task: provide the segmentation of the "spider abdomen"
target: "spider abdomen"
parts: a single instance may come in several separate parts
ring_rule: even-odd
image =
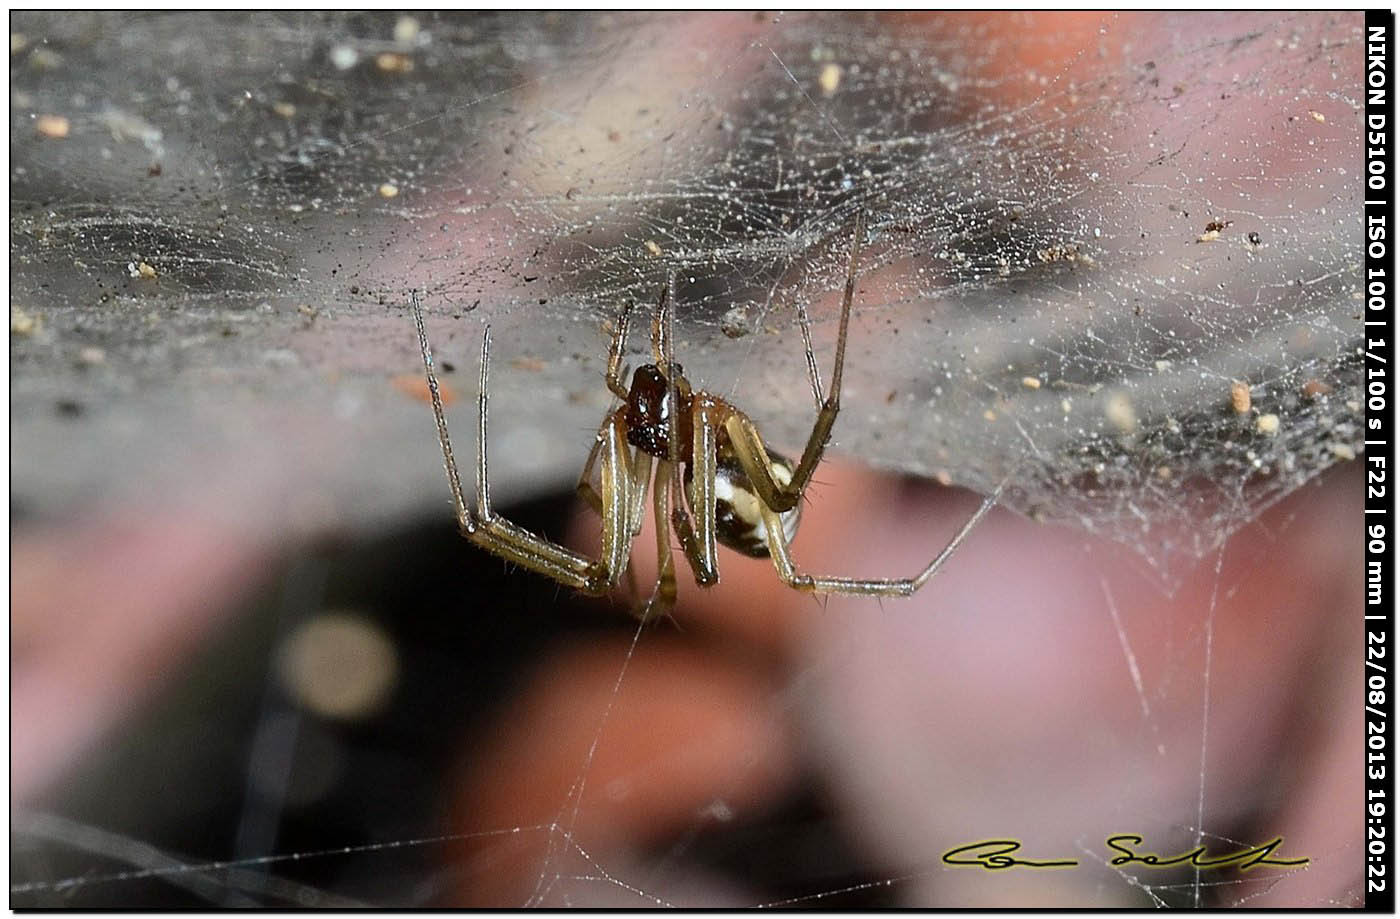
[[[762,501],[733,451],[726,446],[720,449],[716,458],[715,497],[715,535],[720,543],[752,557],[765,558],[770,556],[769,533],[762,516]],[[785,486],[791,481],[795,466],[787,458],[769,450],[770,471],[779,485]],[[785,541],[790,542],[796,532],[800,515],[800,505],[780,514]]]

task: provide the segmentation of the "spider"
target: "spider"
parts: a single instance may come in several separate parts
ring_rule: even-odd
[[[766,446],[752,420],[728,400],[707,391],[694,389],[672,357],[672,276],[660,294],[651,328],[652,362],[638,367],[625,387],[623,361],[631,303],[621,309],[611,340],[604,382],[621,404],[608,412],[598,430],[575,490],[602,519],[602,551],[596,560],[526,530],[493,512],[489,497],[486,444],[490,327],[483,332],[478,403],[475,510],[466,501],[452,450],[418,290],[410,296],[445,467],[461,534],[480,548],[584,593],[601,596],[614,588],[630,565],[631,545],[642,527],[649,481],[657,535],[658,571],[651,595],[638,613],[644,619],[656,608],[668,613],[677,598],[675,568],[667,526],[668,519],[699,586],[718,582],[717,543],[753,557],[770,557],[780,579],[793,589],[818,594],[910,596],[929,581],[998,499],[1000,488],[987,497],[948,544],[914,577],[889,579],[818,576],[799,572],[788,548],[799,523],[802,499],[838,416],[844,358],[860,243],[865,233],[864,217],[857,217],[851,246],[829,394],[824,396],[805,311],[798,310],[817,418],[797,463]],[[592,485],[596,468],[600,487]]]

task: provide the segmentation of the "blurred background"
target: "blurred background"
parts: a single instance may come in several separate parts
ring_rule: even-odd
[[[1360,899],[1360,663],[1360,491],[1359,14],[566,15],[33,13],[11,16],[11,905],[20,906],[382,905],[1345,906]],[[814,418],[796,315],[806,309],[825,375],[856,214],[867,215],[842,411],[793,551],[810,571],[867,577],[916,573],[1001,480],[1005,499],[928,588],[909,601],[813,600],[785,589],[768,563],[722,553],[717,589],[683,585],[675,618],[638,629],[628,596],[587,601],[475,549],[455,535],[407,300],[422,289],[459,455],[471,455],[479,333],[492,324],[492,496],[515,522],[583,549],[597,546],[597,525],[571,490],[610,397],[602,383],[609,323],[622,302],[653,303],[668,272],[678,272],[678,352],[691,380],[745,407],[774,445],[799,449]],[[1277,854],[1306,867],[1196,870],[1108,864],[1112,833],[1140,834],[1145,852],[1238,851],[1284,837]],[[994,837],[1022,840],[1026,858],[1078,860],[1075,869],[991,871],[941,862],[949,848]],[[643,533],[633,558],[643,584],[654,569],[654,539]],[[629,359],[646,360],[639,323]]]

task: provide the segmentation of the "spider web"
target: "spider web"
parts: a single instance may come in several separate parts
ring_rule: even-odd
[[[580,404],[602,408],[603,323],[625,300],[652,303],[669,270],[679,272],[680,348],[698,378],[735,396],[779,443],[801,443],[810,420],[794,307],[806,305],[827,348],[855,212],[871,215],[836,452],[985,491],[1012,475],[1011,506],[1124,540],[1169,573],[1173,558],[1200,559],[1266,505],[1359,448],[1357,99],[1347,69],[1355,25],[1347,20],[1218,21],[1219,32],[1156,28],[1144,17],[1109,18],[1088,33],[1008,29],[994,19],[960,17],[899,30],[878,19],[732,22],[721,43],[676,34],[668,17],[621,21],[506,17],[425,23],[395,44],[388,19],[214,17],[199,31],[184,17],[152,17],[103,37],[102,18],[45,24],[17,70],[14,281],[19,308],[50,318],[49,334],[18,341],[15,405],[21,440],[45,447],[63,439],[51,399],[77,391],[97,407],[91,453],[25,451],[15,458],[17,495],[34,506],[139,486],[141,467],[181,476],[168,432],[240,447],[264,397],[333,406],[359,423],[338,462],[314,470],[354,519],[385,513],[436,480],[433,457],[421,457],[376,501],[358,488],[411,428],[389,427],[401,400],[381,374],[413,372],[411,337],[401,335],[406,287],[424,287],[443,356],[469,365],[479,320],[497,323],[497,442],[520,461],[500,469],[502,493],[576,468]],[[99,370],[37,367],[81,336],[115,352]],[[217,74],[180,70],[120,50],[146,40]],[[125,58],[116,92],[97,91],[83,64]],[[58,143],[31,129],[37,113],[67,112],[74,136]],[[138,444],[118,431],[164,416]],[[191,136],[179,119],[201,113],[210,129]],[[635,76],[663,69],[651,54],[678,61],[658,82]],[[147,332],[128,333],[132,314],[143,315]],[[179,399],[157,392],[175,380]]]
[[[1109,624],[1107,656],[1127,679],[1133,717],[1118,725],[1134,753],[1175,761],[1183,742],[1167,732],[1188,699],[1200,717],[1187,817],[1164,804],[1148,823],[1170,827],[1179,841],[1254,839],[1212,799],[1220,699],[1242,689],[1221,673],[1219,606],[1276,568],[1239,544],[1242,532],[1290,538],[1314,519],[1290,504],[1280,518],[1266,514],[1360,448],[1360,20],[1356,15],[1022,17],[284,15],[17,16],[12,24],[12,504],[58,521],[93,502],[151,501],[171,489],[270,532],[328,522],[364,532],[445,495],[425,407],[404,395],[417,371],[407,290],[422,288],[438,360],[456,366],[457,410],[469,405],[480,326],[492,323],[493,486],[500,501],[569,483],[606,405],[603,328],[623,301],[653,302],[670,271],[678,273],[678,351],[695,381],[741,404],[777,445],[802,444],[813,416],[796,316],[811,315],[824,374],[853,242],[859,242],[859,287],[833,454],[986,492],[1009,480],[1005,503],[1036,519],[1069,525],[1067,543],[1125,546],[1122,566],[1144,591],[1185,598],[1194,615],[1157,629],[1105,575],[1084,602],[1085,616]],[[391,866],[389,852],[528,835],[546,840],[530,905],[687,905],[686,885],[659,878],[647,858],[575,834],[575,815],[592,780],[592,752],[547,818],[472,833],[406,833],[387,842],[194,859],[54,815],[16,822],[17,839],[41,839],[119,863],[12,878],[12,897],[101,887],[118,903],[135,881],[177,879],[206,901],[341,903],[342,892],[275,877],[286,861],[359,857]],[[859,810],[890,832],[868,879],[759,900],[763,905],[824,905],[885,885],[904,902],[959,902],[938,857],[955,831],[920,845],[884,806],[852,791]],[[865,658],[890,653],[858,615],[835,608],[803,670],[796,706],[816,706]],[[1100,892],[1135,891],[1152,904],[1248,903],[1288,881],[1176,875],[1161,884],[1104,864]],[[817,731],[832,774],[849,768],[857,714]],[[627,704],[623,659],[588,749],[606,742],[610,713]],[[908,616],[887,609],[889,635],[924,635]],[[1102,858],[1100,839],[1075,840],[1085,863]],[[1124,797],[1123,818],[1132,824],[1148,805]],[[454,431],[470,431],[469,410],[452,411]],[[62,115],[65,137],[37,119]],[[869,229],[853,241],[853,220],[864,213]]]

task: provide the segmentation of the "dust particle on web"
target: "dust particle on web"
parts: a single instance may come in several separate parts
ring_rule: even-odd
[[[747,309],[741,306],[735,306],[728,310],[721,319],[721,330],[723,334],[732,339],[742,338],[749,333],[749,319]]]
[[[1325,123],[1326,119],[1325,115],[1315,110],[1309,110],[1308,113],[1313,120],[1319,123]]]
[[[285,119],[290,119],[294,117],[296,113],[296,106],[290,102],[284,101],[277,101],[272,106],[272,111],[277,115]]]
[[[140,114],[115,108],[107,107],[97,118],[98,122],[108,130],[114,142],[124,143],[130,140],[137,140],[153,151],[159,150],[163,136],[163,132]]]
[[[350,69],[358,63],[359,57],[358,51],[353,46],[341,44],[332,48],[328,56],[330,61],[335,68],[342,71]]]
[[[34,70],[42,73],[56,70],[64,65],[64,57],[47,46],[41,46],[34,48],[28,59],[29,66]]]
[[[1236,221],[1230,220],[1216,220],[1212,219],[1205,224],[1205,231],[1196,237],[1196,242],[1213,242],[1220,239],[1226,228]]]
[[[377,192],[382,198],[389,199],[396,197],[399,193],[399,189],[396,185],[389,183],[383,183],[378,187]]]
[[[1349,444],[1339,443],[1335,443],[1331,445],[1332,452],[1339,460],[1346,461],[1353,461],[1356,457],[1355,451]]]
[[[144,280],[154,280],[160,275],[155,268],[144,260],[134,262],[129,262],[127,266],[130,278],[138,278]]]
[[[536,373],[541,372],[545,369],[547,363],[539,358],[531,356],[522,356],[514,358],[510,362],[510,366],[519,370]]]
[[[35,124],[36,131],[40,136],[54,139],[63,139],[69,135],[71,126],[68,118],[58,115],[47,114],[37,117]]]
[[[1325,382],[1317,379],[1310,379],[1301,386],[1301,391],[1303,396],[1310,399],[1316,399],[1329,394],[1333,391],[1333,387]]]
[[[1232,381],[1230,387],[1230,403],[1233,410],[1237,415],[1244,415],[1249,412],[1252,404],[1250,389],[1247,383],[1240,381]]]
[[[395,23],[393,30],[393,38],[396,43],[403,45],[412,45],[418,37],[420,30],[420,24],[414,17],[405,15],[400,17]]]
[[[41,327],[41,320],[18,307],[12,305],[10,311],[10,331],[12,336],[21,337],[28,337],[38,332]]]
[[[1197,237],[1196,242],[1201,243],[1211,242],[1219,239],[1223,231],[1232,225],[1233,221],[1229,220],[1210,219],[1207,223],[1202,234]]]
[[[644,247],[649,254],[655,257],[662,255],[662,250],[659,244],[653,240],[648,240],[644,243]]]
[[[383,52],[375,56],[375,66],[380,72],[397,74],[413,72],[414,66],[413,59],[407,55],[394,52]]]
[[[823,96],[830,97],[837,91],[843,74],[842,68],[834,63],[827,63],[822,69],[818,78],[818,84]]]
[[[72,399],[59,399],[54,404],[54,410],[60,417],[69,418],[78,418],[85,414],[86,408],[83,403]]]
[[[1138,418],[1135,406],[1127,394],[1122,392],[1114,392],[1107,396],[1104,405],[1104,412],[1107,419],[1120,433],[1130,434],[1136,431],[1138,426]]]
[[[1259,416],[1255,425],[1256,431],[1261,434],[1268,436],[1272,436],[1278,432],[1280,425],[1280,420],[1278,415],[1273,413],[1267,413]]]
[[[431,403],[431,393],[425,377],[421,374],[413,373],[395,375],[390,381],[394,388],[417,401],[425,403]],[[456,393],[449,384],[439,381],[438,389],[442,401],[444,405],[452,404],[456,399]]]
[[[1031,376],[1022,377],[1021,384],[1024,388],[1031,390],[1037,390],[1042,386],[1041,382],[1038,378]]]
[[[1043,263],[1060,262],[1058,261],[1073,262],[1078,261],[1084,258],[1079,251],[1077,245],[1070,243],[1057,243],[1036,251],[1036,257]]]

